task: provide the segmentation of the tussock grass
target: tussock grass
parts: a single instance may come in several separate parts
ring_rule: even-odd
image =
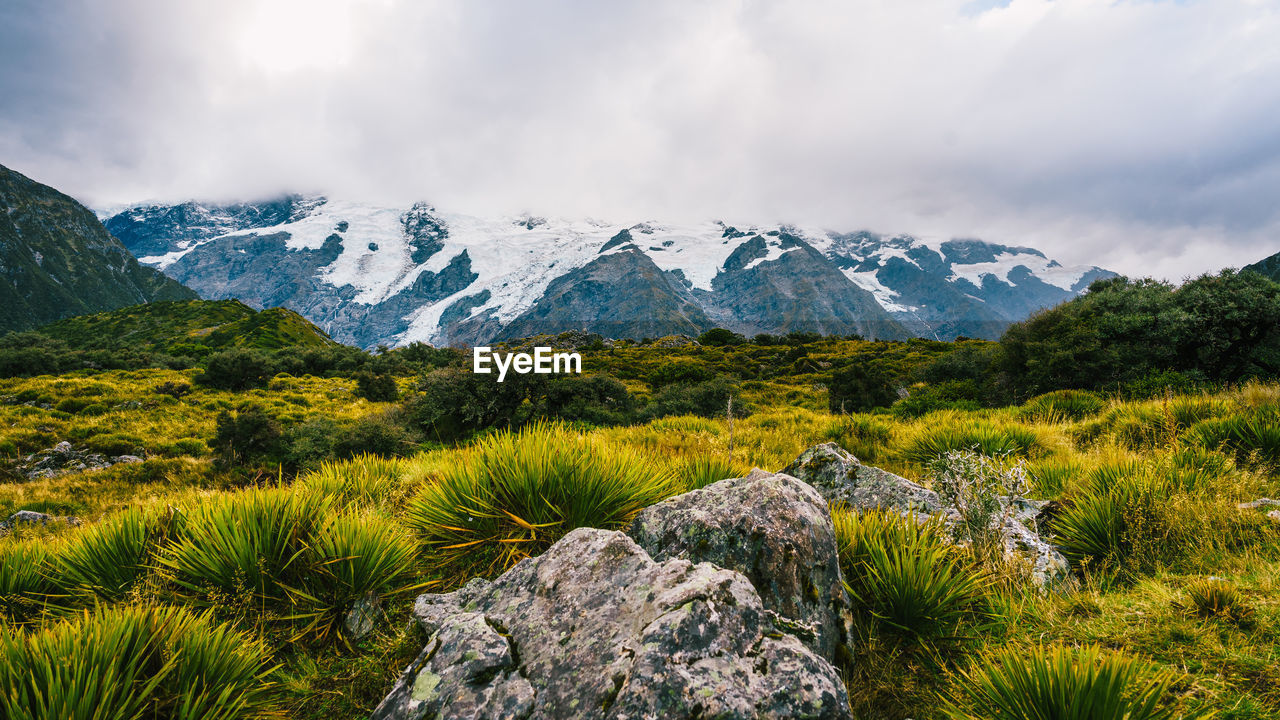
[[[724,479],[744,477],[751,469],[724,456],[698,455],[693,457],[677,461],[672,465],[671,472],[684,490],[699,489]]]
[[[1198,617],[1209,619],[1220,619],[1239,624],[1248,623],[1253,619],[1255,611],[1235,585],[1220,578],[1212,577],[1194,581],[1186,587],[1186,602],[1178,604],[1180,608]]]
[[[369,454],[361,454],[349,460],[338,462],[325,462],[318,469],[307,474],[300,479],[297,484],[337,498],[340,502],[367,505],[386,505],[397,499],[400,482],[407,469],[407,462],[399,458],[386,458]]]
[[[920,465],[928,465],[949,451],[972,450],[988,456],[1008,455],[1018,457],[1031,457],[1040,447],[1037,432],[1032,428],[1011,423],[998,423],[956,417],[951,410],[927,416],[913,428],[913,432],[902,445],[900,452],[904,459]]]
[[[60,589],[53,579],[52,568],[53,555],[47,544],[36,540],[0,542],[0,621],[0,625],[28,623],[43,613],[53,596],[59,594]]]
[[[859,513],[838,509],[832,512],[842,573],[856,610],[881,633],[905,638],[914,642],[931,643],[952,637],[962,621],[980,611],[989,579],[951,543],[945,529],[936,521],[919,522],[892,512],[872,511]]]
[[[1022,418],[1033,421],[1057,423],[1081,420],[1099,413],[1106,406],[1106,401],[1096,393],[1080,390],[1059,390],[1036,396],[1024,403],[1019,414]]]
[[[501,432],[485,437],[469,449],[459,463],[409,501],[405,516],[408,524],[423,543],[428,561],[451,585],[478,575],[493,576],[525,557],[537,555],[569,531],[579,527],[623,528],[640,510],[678,492],[680,485],[666,464],[638,452],[601,442],[596,436],[577,433],[560,425],[538,424],[520,432]]]
[[[1022,720],[1048,718],[1059,720],[1187,720],[1205,713],[1180,713],[1172,701],[1172,688],[1178,677],[1172,673],[1156,669],[1139,660],[1092,646],[1078,650],[1063,647],[1009,648],[994,652],[980,659],[973,668],[960,673],[962,679],[958,695],[945,711],[954,720]]]
[[[135,606],[99,610],[25,634],[0,629],[0,714],[13,720],[98,720],[104,718],[166,717],[176,720],[236,720],[242,718],[281,717],[268,676],[271,670],[267,650],[260,642],[183,608]]]
[[[341,620],[356,601],[370,594],[375,599],[410,590],[417,548],[404,530],[381,514],[351,510],[340,512],[334,497],[304,489],[279,488],[247,491],[206,503],[178,521],[173,540],[160,551],[156,563],[179,597],[193,604],[214,607],[253,622],[284,622],[293,627],[296,637],[314,640],[342,638]]]
[[[72,599],[97,599],[112,602],[122,600],[147,570],[151,553],[158,545],[166,530],[161,520],[151,518],[142,510],[132,508],[68,539],[57,552],[51,571]]]

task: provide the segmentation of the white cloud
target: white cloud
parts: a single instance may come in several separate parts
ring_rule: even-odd
[[[1039,247],[1056,257],[1171,278],[1251,261],[1280,250],[1280,123],[1280,3],[1267,1],[1012,0],[1005,4],[942,0],[807,0],[760,2],[750,0],[494,1],[289,0],[170,3],[155,1],[44,3],[27,1],[0,13],[0,161],[91,202],[252,196],[282,190],[320,190],[399,200],[423,198],[467,212],[532,209],[545,214],[776,221],[985,239]]]

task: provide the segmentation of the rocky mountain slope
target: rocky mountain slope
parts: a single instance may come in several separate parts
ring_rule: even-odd
[[[0,331],[28,329],[66,317],[161,300],[195,299],[197,294],[154,269],[140,265],[131,252],[105,230],[92,212],[73,199],[0,165],[0,254]]]
[[[1096,267],[1064,267],[1035,250],[966,240],[927,242],[907,236],[881,236],[866,232],[843,234],[796,226],[738,227],[719,222],[695,224],[622,224],[591,220],[554,220],[530,216],[481,218],[441,212],[422,202],[406,209],[314,197],[290,196],[263,203],[220,205],[194,203],[138,206],[104,217],[105,226],[143,260],[212,299],[236,298],[256,307],[282,306],[298,311],[341,341],[366,347],[422,341],[434,344],[464,344],[581,329],[621,338],[695,333],[718,326],[746,334],[810,331],[888,339],[922,336],[948,339],[960,335],[992,338],[1033,311],[1074,297],[1095,279],[1112,275]]]
[[[1242,270],[1252,271],[1263,275],[1275,281],[1280,282],[1280,252],[1260,261],[1244,267]]]

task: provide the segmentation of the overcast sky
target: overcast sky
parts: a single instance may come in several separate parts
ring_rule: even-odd
[[[1280,250],[1280,0],[1011,0],[607,0],[221,0],[217,2],[6,0],[0,6],[0,162],[96,206],[152,199],[250,199],[282,191],[317,191],[385,201],[429,200],[442,210],[602,217],[616,220],[721,218],[735,223],[780,222],[1030,245],[1064,261],[1171,279],[1251,262]]]

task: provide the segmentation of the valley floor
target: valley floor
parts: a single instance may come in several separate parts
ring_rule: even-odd
[[[0,451],[10,462],[0,481],[0,517],[27,510],[81,521],[19,524],[0,539],[0,650],[15,658],[22,643],[38,644],[55,665],[80,652],[49,640],[62,623],[85,623],[103,613],[177,605],[196,612],[192,633],[238,632],[249,654],[225,682],[251,698],[225,717],[366,718],[426,639],[405,623],[415,593],[455,588],[473,574],[493,575],[569,530],[568,510],[555,523],[528,522],[496,504],[518,521],[501,548],[490,534],[462,552],[442,539],[441,486],[477,480],[486,453],[509,452],[512,465],[531,465],[529,441],[492,435],[475,445],[426,450],[406,458],[357,457],[299,473],[245,473],[216,462],[210,445],[219,413],[248,397],[296,420],[358,417],[385,412],[391,406],[355,398],[351,380],[279,376],[265,389],[236,393],[193,386],[175,395],[155,391],[160,385],[190,384],[192,371],[142,370],[0,380]],[[758,467],[777,472],[814,444],[835,441],[863,461],[929,486],[940,454],[974,448],[1028,471],[1031,498],[1060,500],[1071,521],[1053,529],[1076,570],[1073,587],[1041,594],[1010,570],[984,569],[983,609],[966,613],[948,637],[923,642],[909,632],[891,632],[869,616],[843,668],[857,718],[941,718],[941,698],[955,698],[975,664],[1002,648],[1098,647],[1137,659],[1172,679],[1160,703],[1181,713],[1215,710],[1219,718],[1280,718],[1280,524],[1239,504],[1280,494],[1280,385],[1253,384],[1232,390],[1135,402],[1073,393],[1051,394],[1020,407],[970,411],[946,409],[916,417],[826,413],[820,389],[770,386],[755,393],[753,415],[736,418],[671,417],[621,427],[534,426],[546,453],[579,453],[603,474],[628,472],[628,496],[643,504]],[[27,478],[22,457],[62,441],[105,457],[140,454],[144,461],[49,477]],[[386,609],[368,635],[351,631],[346,611],[371,595]],[[574,515],[575,523],[618,528],[639,508],[621,504]],[[0,672],[0,696],[26,683],[10,669]],[[1208,602],[1201,597],[1210,578],[1222,597]],[[287,536],[272,539],[281,523],[290,524]]]

